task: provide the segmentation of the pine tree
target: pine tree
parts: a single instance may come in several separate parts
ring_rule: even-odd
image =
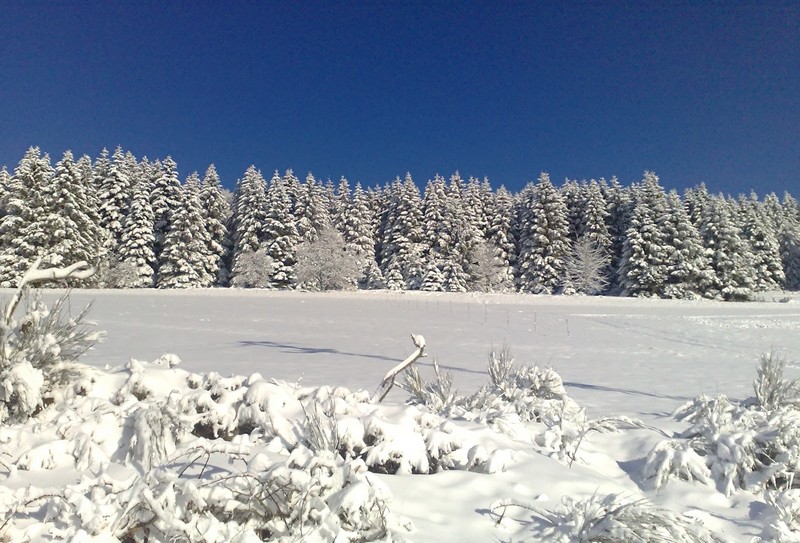
[[[152,184],[151,203],[154,215],[154,233],[155,239],[154,250],[160,267],[161,255],[166,242],[166,237],[173,228],[176,219],[175,214],[181,209],[183,198],[183,190],[178,176],[177,165],[169,155],[163,162],[156,161],[150,164],[150,171],[149,176],[153,180]]]
[[[786,288],[792,290],[800,290],[800,206],[794,198],[788,193],[785,193],[783,203],[783,219],[780,234],[780,240],[781,260],[786,279]]]
[[[715,285],[722,297],[727,300],[746,300],[752,296],[753,280],[750,264],[747,254],[747,245],[741,238],[739,229],[733,220],[731,211],[727,202],[721,196],[711,198],[704,210],[704,214],[701,220],[700,234],[705,246],[710,252],[710,260],[711,266],[715,273]]]
[[[296,226],[301,242],[312,243],[318,239],[322,231],[331,226],[331,220],[324,190],[316,181],[313,175],[309,172],[296,201],[294,214],[296,219]]]
[[[519,258],[520,274],[520,289],[526,292],[552,294],[561,286],[564,279],[565,260],[569,252],[569,226],[567,218],[567,208],[559,192],[552,184],[548,174],[542,172],[537,183],[530,191],[524,206],[522,241]]]
[[[630,190],[622,187],[615,176],[607,183],[601,182],[601,189],[607,204],[610,241],[609,252],[610,259],[609,266],[611,273],[609,288],[621,290],[622,278],[620,274],[627,231],[630,226],[634,205]]]
[[[150,288],[154,286],[156,260],[154,250],[154,214],[150,200],[151,188],[151,181],[147,176],[140,178],[133,189],[133,195],[130,211],[126,219],[118,251],[120,264],[132,272],[120,278],[118,286],[125,288]]]
[[[115,253],[122,236],[123,224],[130,207],[131,193],[131,180],[127,162],[121,148],[117,147],[110,161],[107,158],[107,151],[104,149],[95,166],[94,181],[97,191],[99,203],[100,226],[108,233],[108,252]]]
[[[513,289],[514,267],[516,261],[515,246],[515,241],[513,237],[512,226],[514,211],[514,201],[512,196],[502,185],[494,196],[487,239],[487,246],[491,251],[494,259],[499,267],[497,283],[494,288],[501,291]]]
[[[657,296],[662,292],[667,279],[667,261],[669,257],[670,249],[664,237],[660,223],[661,218],[667,213],[665,195],[656,175],[646,171],[642,182],[634,191],[634,206],[625,240],[618,274],[623,294],[629,296]]]
[[[786,280],[781,260],[781,254],[778,234],[773,228],[773,224],[767,217],[756,196],[752,195],[750,199],[742,202],[741,214],[742,228],[742,235],[749,245],[750,262],[754,273],[754,279],[753,290],[758,291],[776,290],[782,288]]]
[[[444,277],[440,271],[439,266],[435,260],[428,260],[424,271],[420,288],[421,291],[430,292],[440,292],[444,290]]]
[[[266,225],[267,217],[267,197],[265,180],[255,166],[251,165],[245,172],[243,177],[238,181],[234,197],[231,235],[233,243],[231,266],[231,278],[233,281],[242,268],[239,261],[242,254],[246,252],[257,252],[263,250],[268,241],[268,234]]]
[[[412,289],[419,288],[424,268],[422,266],[424,248],[422,242],[422,204],[419,191],[408,173],[404,181],[396,180],[390,190],[385,223],[383,227],[384,237],[381,245],[384,274],[389,288],[395,288],[398,275],[402,278],[403,288]]]
[[[295,276],[294,267],[296,263],[296,253],[300,240],[296,224],[296,219],[292,212],[291,193],[295,177],[289,169],[282,179],[276,171],[271,181],[268,193],[268,213],[264,224],[267,253],[273,260],[274,266],[271,282],[272,288],[291,288],[295,282]]]
[[[97,265],[104,252],[103,245],[103,233],[99,223],[98,206],[91,186],[85,183],[70,151],[66,151],[61,161],[57,163],[53,176],[43,189],[45,206],[42,213],[36,221],[41,223],[40,230],[46,233],[40,246],[42,254],[46,254],[44,264],[57,267],[62,267],[81,261]]]
[[[200,203],[205,227],[208,237],[208,250],[209,258],[206,264],[206,271],[214,280],[214,284],[221,286],[227,285],[229,281],[228,259],[232,244],[227,226],[231,216],[231,207],[223,192],[220,179],[213,164],[207,168],[200,189]]]
[[[194,172],[188,179],[181,195],[180,204],[173,210],[171,226],[166,235],[157,275],[157,287],[162,288],[196,288],[210,286],[214,279],[205,266],[209,259],[209,243],[200,207],[199,188],[199,177]]]
[[[37,232],[38,227],[37,222],[42,215],[45,205],[44,199],[47,184],[54,172],[48,154],[42,155],[39,147],[31,147],[20,161],[10,181],[2,207],[6,213],[0,220],[0,286],[13,287],[41,253],[45,244],[42,232]]]
[[[667,212],[660,218],[660,227],[668,249],[665,278],[662,296],[670,298],[694,298],[698,296],[707,296],[714,291],[714,274],[710,267],[708,255],[699,233],[692,223],[684,206],[676,192],[672,191],[666,196]]]

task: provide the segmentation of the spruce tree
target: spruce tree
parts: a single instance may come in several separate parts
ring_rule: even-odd
[[[105,149],[96,163],[94,177],[99,203],[100,226],[108,233],[107,248],[110,253],[116,254],[116,250],[122,236],[123,225],[130,206],[131,194],[131,173],[129,169],[129,163],[126,159],[121,148],[117,147],[110,161],[107,158],[107,153]]]
[[[276,171],[271,181],[267,196],[268,200],[268,213],[264,224],[267,253],[271,258],[274,266],[271,279],[271,287],[276,288],[291,288],[295,283],[295,276],[294,267],[296,263],[296,255],[297,247],[300,243],[300,238],[296,225],[296,220],[292,210],[292,201],[291,196],[294,184],[294,177],[290,169],[282,179]]]
[[[569,228],[566,206],[561,195],[551,182],[548,174],[542,172],[537,183],[530,192],[524,207],[523,237],[519,259],[521,278],[520,290],[533,293],[552,294],[560,288],[564,280],[565,260],[569,253]]]
[[[213,164],[208,167],[203,178],[200,190],[200,204],[208,241],[208,253],[209,257],[205,264],[206,272],[214,279],[213,284],[224,287],[229,281],[228,259],[232,244],[227,226],[231,216],[231,207],[223,192],[220,179]]]
[[[758,201],[756,196],[752,195],[750,199],[743,202],[741,211],[742,231],[743,238],[748,242],[750,258],[754,279],[753,290],[758,291],[776,290],[782,288],[786,280],[781,260],[779,234],[774,230],[773,222],[768,219],[762,206]]]
[[[43,233],[38,231],[36,223],[42,215],[45,205],[44,201],[46,186],[54,172],[47,154],[42,155],[39,147],[31,147],[20,161],[9,183],[3,204],[6,213],[0,220],[0,286],[13,287],[41,253],[44,245]]]
[[[752,271],[747,252],[747,245],[741,238],[741,232],[734,222],[729,204],[721,197],[711,197],[705,208],[701,221],[700,234],[706,249],[710,251],[709,255],[711,266],[715,273],[715,285],[721,297],[727,300],[745,300],[751,298],[754,281],[752,275]]]
[[[231,275],[232,281],[241,270],[241,264],[239,260],[244,253],[263,251],[268,241],[267,218],[267,200],[266,183],[259,170],[252,165],[245,172],[244,176],[238,181],[236,190],[234,194],[234,201],[232,221],[232,237],[233,245],[232,254]]]
[[[154,250],[154,215],[150,199],[151,189],[151,180],[147,177],[143,177],[134,185],[130,211],[126,218],[122,236],[118,251],[120,264],[129,268],[132,272],[129,276],[123,277],[119,286],[126,288],[150,288],[154,286],[156,261]]]
[[[667,212],[660,218],[660,227],[668,249],[664,285],[661,295],[670,298],[694,298],[698,296],[713,296],[714,274],[710,267],[707,251],[682,202],[676,192],[672,191],[666,196]]]

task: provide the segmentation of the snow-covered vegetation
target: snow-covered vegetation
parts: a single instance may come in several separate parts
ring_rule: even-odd
[[[794,368],[780,353],[765,354],[754,372],[753,398],[740,400],[699,397],[680,408],[672,422],[640,412],[647,420],[585,408],[571,394],[582,390],[566,368],[516,362],[507,348],[492,353],[479,374],[484,384],[470,393],[456,390],[465,383],[447,361],[416,359],[389,399],[379,404],[367,390],[280,381],[256,372],[242,375],[190,371],[176,354],[103,368],[81,364],[79,357],[94,338],[82,312],[70,317],[66,298],[49,307],[34,295],[6,313],[4,370],[19,376],[4,395],[8,413],[0,429],[0,539],[15,541],[438,541],[451,535],[461,541],[507,540],[524,541],[752,541],[795,541],[799,533],[796,474],[800,435],[797,431],[798,382],[786,374]],[[101,325],[123,309],[135,309],[138,296],[99,311]],[[562,321],[564,335],[580,343],[582,327]],[[546,335],[553,334],[547,318],[533,314],[531,323]],[[428,343],[415,336],[415,345],[436,353],[436,338],[428,333]],[[470,504],[452,517],[437,516],[461,503]],[[69,373],[51,373],[43,368],[69,368]],[[772,303],[787,315],[791,305]],[[342,363],[358,353],[339,353]],[[286,334],[271,326],[276,341]],[[202,300],[210,311],[215,297]],[[218,359],[217,368],[231,367]]]
[[[0,284],[11,287],[35,258],[42,255],[49,266],[82,260],[92,263],[100,273],[86,285],[110,288],[190,288],[220,286],[274,289],[369,289],[543,293],[548,294],[601,294],[688,299],[703,297],[743,301],[762,291],[800,288],[800,208],[792,195],[731,196],[709,194],[703,185],[680,194],[665,191],[656,175],[646,171],[641,181],[625,187],[615,180],[566,181],[558,188],[545,173],[516,194],[476,178],[463,179],[457,171],[447,180],[438,175],[425,183],[423,193],[409,174],[382,186],[351,188],[347,180],[320,182],[311,173],[301,182],[290,169],[267,180],[255,166],[248,167],[231,195],[224,190],[213,164],[201,178],[195,171],[182,182],[174,160],[140,160],[118,147],[111,155],[105,151],[93,161],[85,155],[76,161],[69,151],[53,167],[49,156],[33,146],[12,172],[0,171]]]

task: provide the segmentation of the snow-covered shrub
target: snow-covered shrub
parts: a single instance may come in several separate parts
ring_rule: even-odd
[[[674,416],[692,425],[677,437],[687,440],[682,444],[672,441],[659,444],[649,456],[645,469],[645,477],[654,481],[656,487],[664,485],[670,477],[714,483],[728,496],[738,489],[760,492],[769,489],[785,490],[800,487],[800,410],[798,406],[798,382],[784,379],[785,360],[773,354],[763,355],[754,384],[755,398],[739,402],[732,402],[723,395],[713,398],[701,396],[686,403],[675,411]],[[711,477],[703,477],[705,473],[697,463],[701,458]]]
[[[534,514],[524,533],[520,533],[516,541],[546,541],[554,543],[615,543],[624,542],[719,543],[724,541],[702,525],[664,509],[657,508],[645,501],[629,501],[616,494],[601,496],[596,494],[586,500],[580,500],[565,496],[560,507],[552,511],[539,509],[528,505],[505,501],[493,505],[491,510],[501,521],[509,507],[519,507],[529,510]]]
[[[790,490],[781,492],[767,492],[765,497],[768,508],[768,512],[764,514],[767,518],[767,525],[761,537],[756,541],[778,543],[800,543],[800,490]]]
[[[625,417],[605,417],[598,419],[587,419],[584,409],[568,396],[561,377],[554,369],[535,366],[517,365],[508,348],[497,353],[493,351],[489,356],[488,371],[490,383],[469,396],[461,396],[452,390],[452,378],[448,372],[442,372],[434,360],[435,381],[425,382],[413,365],[404,375],[406,389],[411,395],[408,403],[424,405],[435,413],[451,417],[483,422],[496,431],[532,441],[540,452],[574,463],[583,439],[591,432],[613,432],[628,428],[644,428],[641,422]]]
[[[760,364],[757,369],[757,377],[753,384],[756,400],[761,407],[768,411],[787,406],[800,408],[800,379],[788,380],[783,377],[787,362],[786,358],[773,352],[762,355]]]
[[[90,330],[86,319],[90,305],[74,316],[69,314],[68,295],[61,296],[51,307],[46,307],[37,291],[33,295],[26,289],[22,294],[21,305],[7,306],[3,309],[4,318],[0,319],[0,422],[23,420],[32,415],[59,393],[58,389],[80,384],[78,377],[80,373],[76,364],[79,357],[92,346],[99,337],[97,333]],[[16,319],[14,313],[20,306],[22,315]]]

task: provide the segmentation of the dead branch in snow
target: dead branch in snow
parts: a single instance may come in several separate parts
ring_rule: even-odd
[[[32,284],[44,281],[59,279],[73,278],[78,279],[87,279],[95,273],[95,269],[83,260],[66,267],[58,268],[39,269],[43,257],[39,257],[24,274],[20,280],[15,293],[6,310],[5,318],[5,322],[9,323],[21,298],[25,287]]]
[[[388,394],[394,385],[395,378],[402,372],[420,358],[427,356],[424,352],[425,344],[425,338],[421,335],[412,333],[411,336],[413,342],[417,349],[412,353],[402,362],[387,372],[370,400],[373,403],[380,403]]]

